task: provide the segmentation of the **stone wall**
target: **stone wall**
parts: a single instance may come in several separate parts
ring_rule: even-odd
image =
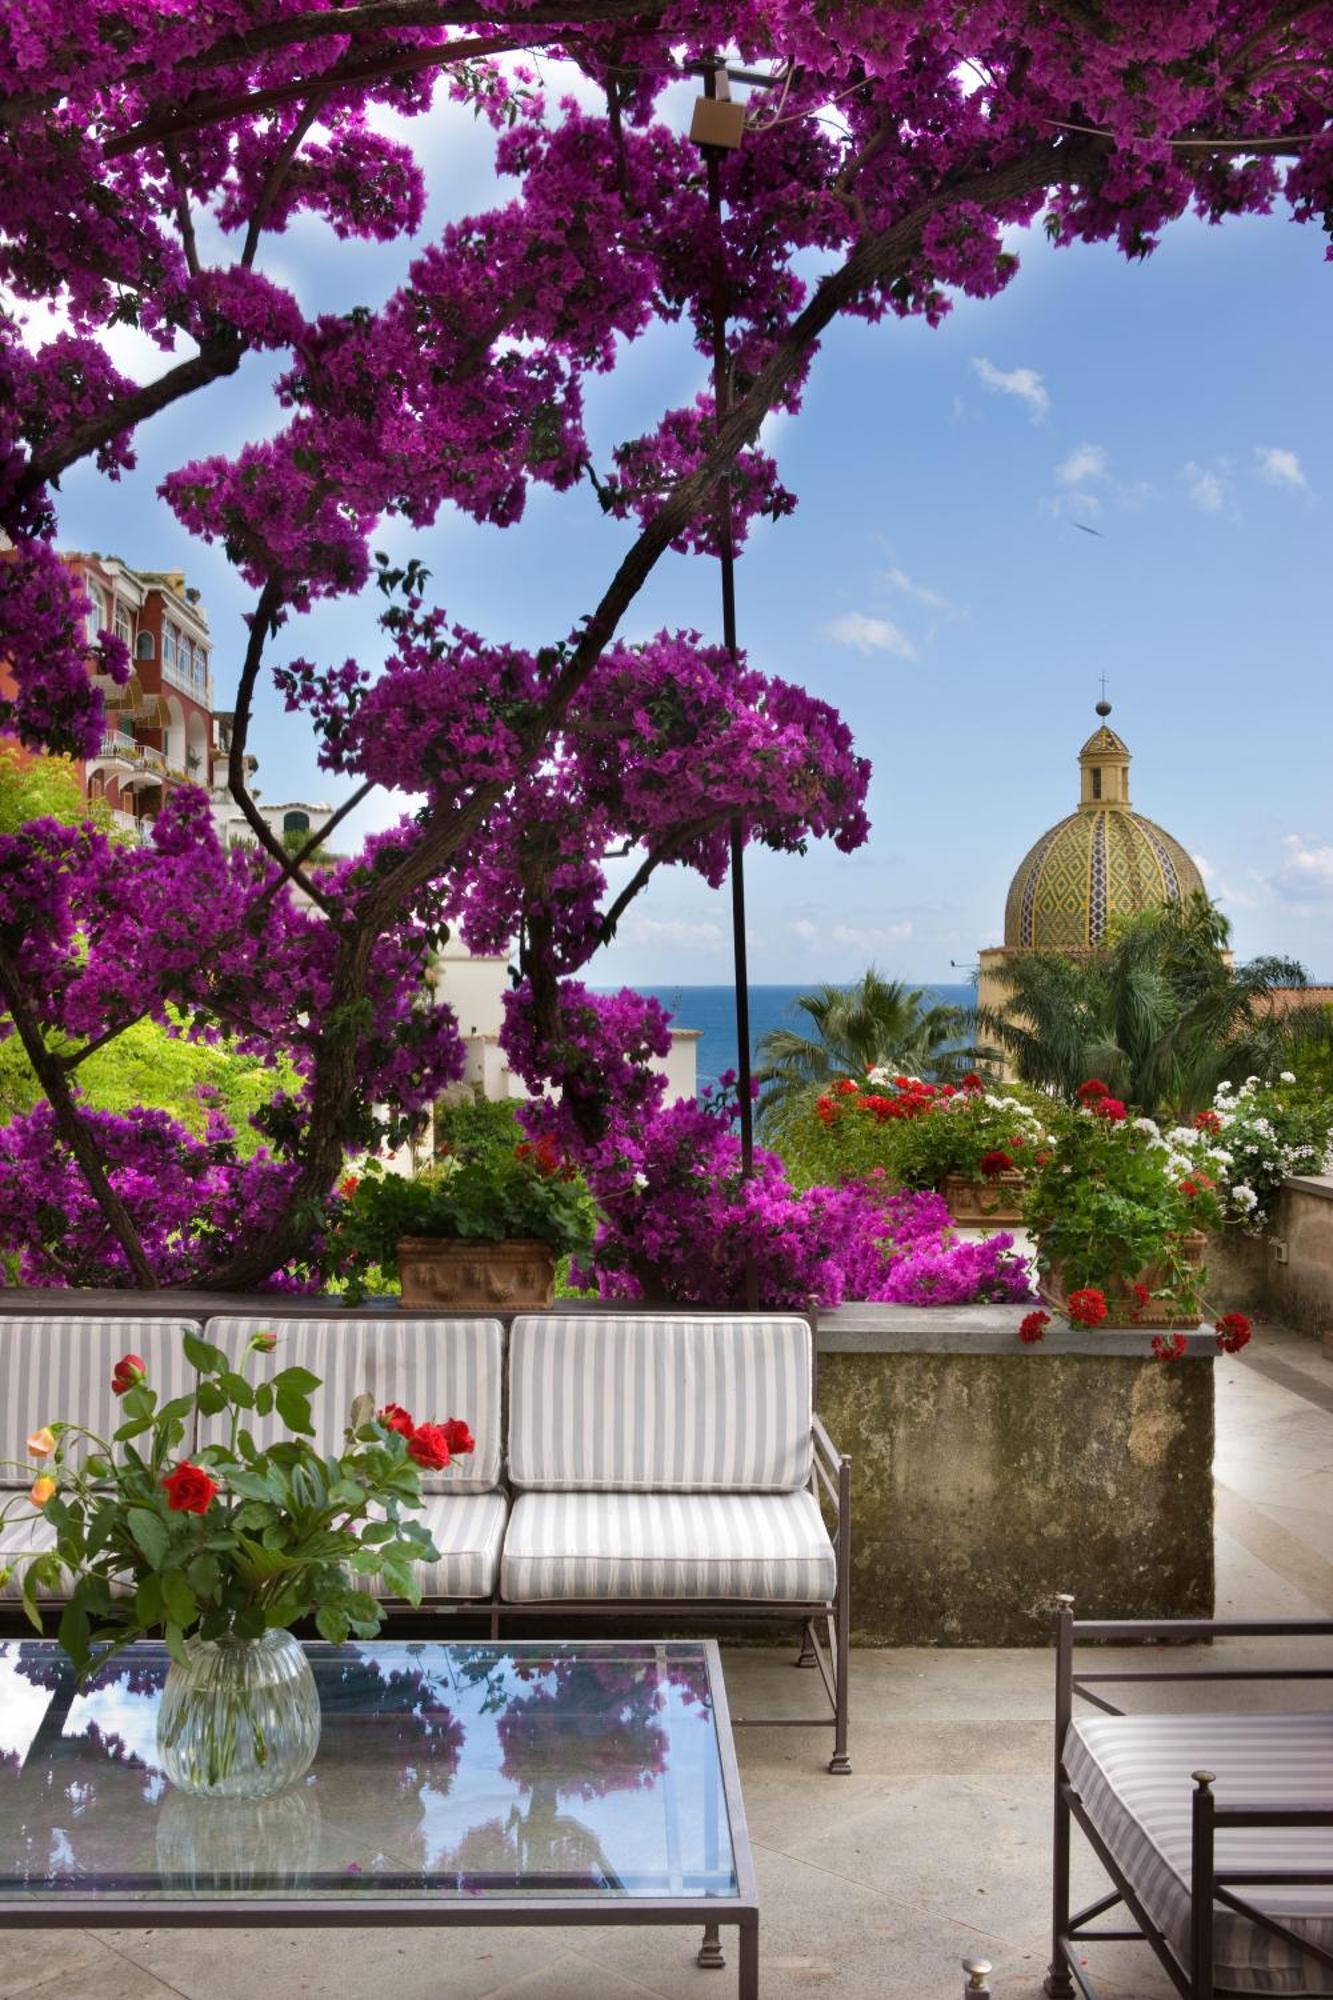
[[[1333,1331],[1333,1176],[1292,1177],[1284,1186],[1269,1236],[1258,1240],[1231,1232],[1210,1239],[1207,1257],[1207,1292],[1210,1306],[1270,1318],[1296,1330],[1319,1336]]]
[[[909,1310],[855,1305],[821,1317],[818,1404],[835,1444],[853,1459],[853,1637],[863,1645],[1048,1645],[1054,1595],[1071,1591],[1083,1616],[1148,1617],[1213,1615],[1213,1342],[1211,1334],[1191,1335],[1189,1357],[1167,1367],[1149,1357],[1146,1335],[1050,1331],[1040,1347],[1020,1346],[1013,1309]]]

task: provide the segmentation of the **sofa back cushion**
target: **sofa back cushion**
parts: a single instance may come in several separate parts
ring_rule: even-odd
[[[28,1486],[34,1472],[25,1473],[27,1435],[52,1421],[76,1422],[107,1439],[125,1419],[120,1400],[111,1389],[114,1364],[126,1353],[136,1354],[145,1362],[149,1383],[162,1403],[191,1391],[195,1377],[183,1354],[182,1331],[201,1332],[199,1322],[173,1318],[142,1319],[73,1314],[30,1317],[0,1316],[0,1461],[0,1487]],[[81,1441],[70,1445],[69,1457],[77,1463],[89,1447]]]
[[[422,1473],[423,1491],[483,1492],[497,1486],[500,1477],[502,1432],[503,1331],[498,1321],[483,1319],[289,1319],[276,1312],[271,1315],[211,1318],[205,1336],[236,1361],[253,1333],[266,1330],[277,1335],[277,1349],[251,1369],[251,1380],[264,1380],[288,1366],[302,1366],[322,1380],[311,1399],[317,1446],[323,1454],[340,1451],[352,1400],[363,1391],[372,1395],[376,1408],[397,1401],[420,1423],[461,1417],[469,1423],[477,1443],[474,1454],[453,1460],[442,1472]],[[278,1418],[256,1419],[248,1426],[260,1447],[289,1434]]]
[[[510,1339],[509,1474],[514,1487],[549,1490],[792,1491],[804,1484],[811,1473],[812,1339],[808,1322],[796,1316],[744,1317],[666,1314],[524,1316],[514,1319]]]

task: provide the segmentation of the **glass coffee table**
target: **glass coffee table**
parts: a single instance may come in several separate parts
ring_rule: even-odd
[[[720,1926],[738,1926],[740,2000],[758,1996],[758,1906],[718,1648],[710,1642],[481,1644],[390,1641],[307,1648],[322,1698],[322,1741],[310,1773],[290,1791],[267,1801],[195,1800],[173,1790],[160,1773],[155,1716],[168,1661],[160,1644],[131,1646],[82,1690],[53,1640],[0,1641],[0,1927],[257,1927],[703,1924],[700,1965],[722,1966]]]

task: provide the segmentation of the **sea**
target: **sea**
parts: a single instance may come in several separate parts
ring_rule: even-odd
[[[739,1045],[736,1030],[734,989],[729,985],[643,986],[635,990],[656,998],[671,1015],[674,1028],[698,1030],[701,1038],[697,1046],[697,1078],[699,1088],[716,1081],[724,1071],[737,1069]],[[751,985],[749,993],[752,1064],[757,1060],[758,1045],[769,1029],[792,1026],[812,1033],[808,1019],[796,1006],[799,996],[812,990],[809,982],[802,985]],[[975,988],[970,984],[922,986],[928,1004],[949,1004],[966,1007],[975,1003]]]

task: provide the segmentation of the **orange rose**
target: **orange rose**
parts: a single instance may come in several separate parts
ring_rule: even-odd
[[[35,1459],[42,1459],[48,1457],[54,1449],[56,1441],[53,1433],[48,1427],[42,1427],[29,1435],[26,1441],[26,1448],[29,1456]]]
[[[51,1477],[44,1475],[34,1481],[29,1497],[33,1506],[39,1510],[43,1508],[55,1494],[57,1490],[57,1482]]]

